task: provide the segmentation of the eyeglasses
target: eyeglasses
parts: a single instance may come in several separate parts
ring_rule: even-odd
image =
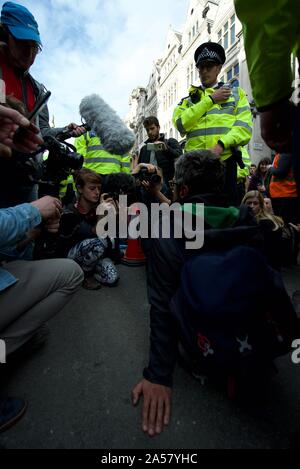
[[[29,40],[19,40],[15,38],[12,35],[12,37],[18,48],[19,48],[23,50],[31,48],[35,54],[42,52],[42,47],[38,42]]]

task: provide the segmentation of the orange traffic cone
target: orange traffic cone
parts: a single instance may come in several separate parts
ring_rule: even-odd
[[[141,239],[128,239],[127,246],[127,248],[123,257],[121,261],[122,264],[130,266],[138,266],[145,265],[146,261],[146,258],[142,249],[141,243]]]
[[[146,261],[145,255],[143,251],[140,238],[136,239],[127,239],[127,248],[123,257],[121,260],[122,264],[130,266],[138,266],[145,265]],[[131,219],[139,216],[140,212],[138,205],[131,208],[132,216],[131,214]]]

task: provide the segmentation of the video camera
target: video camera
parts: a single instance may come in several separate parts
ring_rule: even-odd
[[[72,171],[81,170],[83,163],[83,156],[77,153],[75,147],[69,143],[60,141],[58,138],[48,136],[44,138],[44,144],[34,153],[29,154],[15,153],[13,155],[14,162],[16,167],[16,171],[22,175],[22,182],[27,185],[34,184],[39,184],[42,188],[42,194],[49,195],[57,196],[58,188],[60,182],[66,179]],[[41,153],[47,150],[49,151],[47,158],[41,162]]]
[[[143,182],[148,182],[152,185],[157,185],[161,183],[161,176],[157,173],[156,169],[155,172],[149,172],[147,168],[143,168],[143,166],[138,173],[134,174],[135,177],[138,181]]]

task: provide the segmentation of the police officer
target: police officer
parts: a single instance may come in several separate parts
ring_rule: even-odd
[[[232,155],[234,148],[245,145],[250,141],[252,134],[252,117],[249,104],[244,90],[237,86],[233,87],[218,82],[218,76],[226,60],[225,51],[221,45],[213,42],[206,42],[197,48],[194,55],[196,66],[199,72],[201,87],[191,86],[189,90],[189,96],[185,97],[174,110],[173,121],[181,136],[186,138],[185,152],[200,149],[210,149],[224,161],[226,166],[224,192],[228,195],[229,203],[233,205],[237,205],[237,164],[235,159]]]

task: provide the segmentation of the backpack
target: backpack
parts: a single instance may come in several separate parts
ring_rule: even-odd
[[[185,349],[197,362],[204,373],[216,373],[227,376],[241,372],[251,363],[252,368],[271,361],[276,357],[289,353],[293,339],[300,337],[298,320],[279,273],[269,267],[260,251],[255,248],[244,246],[237,246],[230,249],[201,253],[187,260],[182,269],[180,286],[170,304],[170,310],[179,327],[181,342]]]

